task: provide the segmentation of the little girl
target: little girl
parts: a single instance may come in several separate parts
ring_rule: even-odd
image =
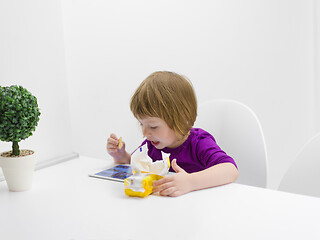
[[[165,196],[179,196],[193,191],[223,185],[233,182],[237,179],[238,175],[237,167],[233,159],[220,149],[212,135],[202,129],[193,127],[197,114],[197,102],[194,90],[190,81],[184,77],[176,73],[163,71],[153,73],[143,81],[135,92],[131,99],[130,106],[131,110],[135,117],[140,123],[144,137],[146,137],[141,146],[147,143],[148,149],[148,154],[153,160],[162,159],[161,152],[170,153],[170,159],[172,159],[170,171],[176,172],[176,174],[171,175],[154,182],[154,186],[153,191]],[[107,141],[107,151],[113,157],[116,164],[129,164],[131,159],[131,155],[125,151],[125,143],[121,149],[118,148],[119,141],[115,134],[111,134]]]

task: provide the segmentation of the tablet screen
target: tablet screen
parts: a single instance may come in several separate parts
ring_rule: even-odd
[[[89,175],[89,176],[101,178],[118,181],[124,182],[124,178],[125,179],[132,175],[131,165],[121,165],[121,164],[115,166]]]

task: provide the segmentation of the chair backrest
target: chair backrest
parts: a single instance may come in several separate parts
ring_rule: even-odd
[[[260,187],[267,187],[267,156],[265,140],[260,123],[255,113],[247,106],[237,101],[231,100],[218,99],[216,100],[211,100],[200,105],[198,109],[198,116],[194,126],[205,130],[212,134],[218,144],[229,156],[233,157],[238,167],[239,175],[237,182],[243,184]]]
[[[320,197],[320,133],[318,133],[305,144],[301,149],[294,161],[292,165],[291,165],[281,181],[278,190],[283,191],[307,195],[311,196]]]

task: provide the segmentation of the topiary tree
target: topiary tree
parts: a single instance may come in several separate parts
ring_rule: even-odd
[[[37,98],[21,86],[14,85],[7,87],[0,87],[0,141],[12,142],[12,156],[19,156],[20,152],[18,142],[27,138],[32,135],[32,133],[35,129],[39,120],[40,113],[37,102]]]

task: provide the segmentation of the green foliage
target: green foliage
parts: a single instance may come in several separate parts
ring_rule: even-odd
[[[40,112],[38,107],[37,100],[33,95],[24,88],[20,86],[13,85],[8,87],[0,87],[0,140],[3,141],[16,143],[29,137],[35,129],[39,120]]]

